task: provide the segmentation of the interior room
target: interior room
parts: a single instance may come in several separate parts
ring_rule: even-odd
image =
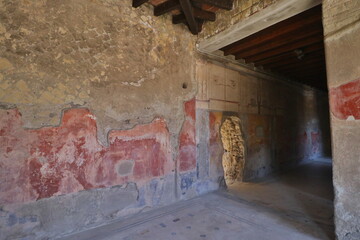
[[[360,139],[360,1],[352,0],[100,0],[0,1],[0,239],[107,239],[160,239],[288,239],[323,239],[360,240],[360,176],[358,143]]]

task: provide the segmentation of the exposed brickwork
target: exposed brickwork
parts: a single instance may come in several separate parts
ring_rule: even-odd
[[[271,5],[279,0],[235,0],[234,2],[233,9],[230,11],[221,10],[217,11],[217,20],[214,22],[206,22],[201,33],[199,34],[200,38],[207,38],[212,36],[219,32],[223,31],[230,26],[240,21],[249,17],[254,14]]]

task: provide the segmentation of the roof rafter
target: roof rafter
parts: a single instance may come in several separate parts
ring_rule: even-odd
[[[227,10],[231,10],[233,5],[233,0],[191,0],[194,2],[204,4],[210,5],[216,7]]]
[[[143,4],[149,1],[147,0],[133,0],[132,5],[132,7],[136,8],[141,6]]]
[[[190,30],[194,35],[198,34],[199,30],[199,27],[197,22],[195,18],[193,7],[191,4],[190,0],[180,0],[180,4],[183,12],[187,21]]]

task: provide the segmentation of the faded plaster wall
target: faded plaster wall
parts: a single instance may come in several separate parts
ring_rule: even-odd
[[[356,0],[337,1],[333,0],[324,0],[323,5],[323,21],[325,37],[325,43],[328,83],[330,101],[331,119],[332,148],[333,154],[333,180],[335,191],[335,222],[337,239],[351,240],[360,239],[360,156],[359,152],[360,130],[360,109],[359,111],[360,90],[360,2]]]
[[[130,128],[139,123],[149,123],[157,116],[166,116],[171,133],[178,133],[183,119],[181,105],[185,98],[190,99],[195,91],[193,84],[193,71],[194,37],[186,33],[185,28],[172,26],[166,17],[156,18],[152,17],[152,8],[148,5],[138,9],[131,9],[131,1],[113,1],[109,0],[87,1],[17,1],[0,1],[1,22],[0,29],[1,82],[0,101],[3,106],[11,107],[16,106],[20,111],[24,120],[24,127],[35,128],[60,124],[61,113],[64,108],[85,107],[95,114],[97,120],[99,141],[107,146],[107,135],[110,129]],[[187,83],[188,89],[182,89],[182,83]],[[177,107],[164,106],[165,102]]]
[[[157,206],[192,197],[218,188],[218,182],[210,177],[204,161],[196,161],[198,151],[196,147],[195,76],[195,39],[184,26],[172,26],[170,16],[154,18],[152,7],[147,4],[137,9],[131,8],[131,1],[96,0],[60,1],[10,1],[0,0],[0,213],[0,239],[24,238],[29,239],[52,238],[78,231]]]
[[[245,159],[243,180],[248,180],[265,176],[275,171],[285,170],[295,166],[301,162],[324,156],[329,156],[330,145],[328,111],[328,101],[327,94],[301,85],[297,85],[229,63],[213,61],[205,57],[197,62],[198,93],[196,99],[197,110],[209,111],[209,126],[210,136],[209,140],[210,150],[210,168],[216,169],[213,174],[219,176],[223,174],[221,167],[222,157],[226,152],[227,146],[223,147],[220,131],[225,121],[233,116],[240,117],[245,147]]]

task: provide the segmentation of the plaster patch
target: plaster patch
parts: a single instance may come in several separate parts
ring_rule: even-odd
[[[144,78],[141,79],[135,82],[122,82],[123,85],[130,86],[128,85],[136,87],[140,87],[145,80]]]

